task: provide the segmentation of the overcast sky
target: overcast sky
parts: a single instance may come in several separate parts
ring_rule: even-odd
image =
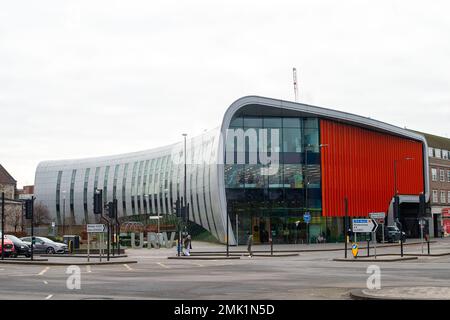
[[[256,95],[293,100],[292,67],[298,67],[300,102],[351,112],[400,126],[449,137],[450,131],[450,6],[447,1],[366,1],[362,0],[348,1],[242,1],[168,1],[56,1],[1,1],[0,9],[0,162],[18,181],[18,186],[33,184],[36,165],[43,160],[88,157],[144,150],[180,141],[184,132],[193,135],[218,126],[227,107],[241,96]]]

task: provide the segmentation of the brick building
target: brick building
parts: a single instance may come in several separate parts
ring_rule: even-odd
[[[450,139],[425,133],[418,132],[426,137],[428,148],[430,187],[430,200],[429,205],[431,209],[432,223],[430,226],[430,236],[440,237],[443,232],[447,235],[450,234]]]
[[[5,194],[5,233],[13,232],[17,232],[23,229],[23,224],[24,222],[22,212],[22,203],[15,201],[10,201],[18,198],[17,189],[17,182],[7,170],[0,164],[0,198],[3,191]]]

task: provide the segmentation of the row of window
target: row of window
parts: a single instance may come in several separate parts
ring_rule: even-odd
[[[428,149],[428,153],[429,157],[431,157],[443,159],[450,159],[450,151],[442,149],[435,148],[429,147]]]
[[[446,182],[444,181],[450,182],[450,170],[446,170],[446,176],[448,177],[445,177],[445,170],[443,169],[439,169],[439,181],[442,182]],[[438,169],[434,168],[431,168],[432,181],[438,181]]]
[[[101,167],[89,168],[85,170],[71,170],[69,200],[71,217],[75,217],[74,194],[78,189],[82,196],[85,222],[89,222],[88,209],[92,200],[91,196],[97,188],[103,188],[104,203],[116,198],[119,200],[122,215],[151,214],[169,214],[173,212],[174,201],[184,195],[183,184],[184,168],[183,161],[175,161],[170,154],[157,158],[103,167],[103,172]],[[214,219],[210,220],[212,201],[209,186],[212,166],[187,165],[188,198],[186,202],[190,204],[190,214],[194,220],[217,235],[217,228]],[[211,148],[214,141],[211,139],[200,144],[191,144],[188,155],[188,163],[197,163],[198,159],[207,156],[212,157]],[[63,171],[58,171],[56,191],[56,210],[59,224],[61,222],[61,204],[62,193],[64,189],[62,185]],[[81,186],[77,187],[76,176],[82,174],[84,179],[80,181]],[[184,153],[180,151],[176,156],[182,158]],[[93,175],[93,186],[88,182]],[[112,179],[112,190],[107,189]],[[121,195],[117,193],[120,189],[122,191]],[[202,221],[202,215],[206,221]]]
[[[450,203],[450,191],[440,191],[440,200],[438,197],[438,190],[432,190],[432,202],[435,203],[440,203],[444,204],[446,203]],[[447,200],[446,197],[446,193],[447,195]]]

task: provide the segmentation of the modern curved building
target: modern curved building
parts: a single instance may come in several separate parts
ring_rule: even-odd
[[[255,242],[268,242],[270,235],[279,243],[295,243],[315,240],[321,235],[331,241],[342,239],[345,212],[351,217],[367,217],[370,212],[386,212],[390,224],[393,220],[393,200],[395,193],[400,196],[400,219],[407,230],[416,228],[419,196],[423,192],[428,202],[427,144],[423,136],[373,119],[325,108],[256,96],[247,96],[237,100],[226,110],[220,126],[199,136],[187,139],[185,156],[183,141],[169,146],[127,154],[84,159],[41,162],[36,169],[35,184],[35,197],[47,206],[58,225],[62,223],[80,225],[97,221],[93,211],[93,195],[95,190],[102,188],[105,202],[118,199],[118,216],[172,215],[175,201],[186,193],[189,206],[189,220],[201,226],[222,242],[226,242],[226,232],[228,223],[230,244],[243,243],[248,232],[253,233]],[[303,217],[306,212],[312,218],[308,226]],[[186,190],[184,190],[184,169],[186,157]]]

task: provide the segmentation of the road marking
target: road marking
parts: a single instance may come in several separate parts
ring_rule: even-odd
[[[43,281],[44,284],[48,284],[48,282],[47,281]]]
[[[51,267],[47,267],[43,269],[38,275],[40,275],[40,276],[46,273],[50,268]]]
[[[46,300],[48,300],[52,298],[54,296],[52,294],[48,295],[45,299]]]
[[[130,271],[134,270],[126,264],[122,264]]]
[[[156,263],[162,267],[169,269],[171,267],[166,266],[166,265],[160,262]]]
[[[204,265],[197,263],[190,263],[193,265],[200,266],[198,267],[203,267]]]
[[[91,270],[91,266],[87,265],[89,266],[86,266],[86,269],[87,273],[91,273],[92,271]]]

